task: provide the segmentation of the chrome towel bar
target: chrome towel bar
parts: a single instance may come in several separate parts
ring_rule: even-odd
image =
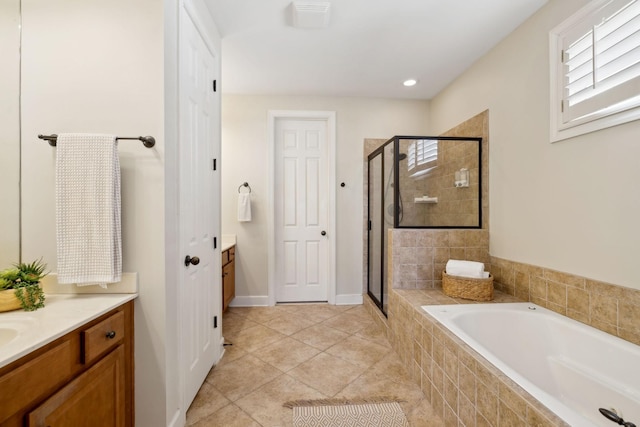
[[[153,148],[156,142],[154,136],[141,136],[137,137],[116,137],[117,140],[137,140],[142,141],[143,145],[148,148]],[[50,146],[57,146],[57,140],[58,134],[46,135],[39,134],[38,138],[48,141]]]

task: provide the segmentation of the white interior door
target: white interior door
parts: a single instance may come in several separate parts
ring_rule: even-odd
[[[214,249],[214,239],[219,235],[220,223],[219,203],[220,195],[220,181],[219,172],[213,170],[213,160],[220,149],[220,134],[219,95],[213,91],[213,82],[219,70],[218,59],[208,47],[188,13],[182,9],[180,24],[180,59],[179,63],[180,101],[180,132],[179,151],[180,183],[179,210],[182,274],[179,286],[181,358],[185,410],[189,406],[214,363],[219,359],[221,351],[221,327],[214,327],[214,316],[221,316],[221,275],[220,271],[221,255],[218,249]],[[192,261],[187,262],[187,255]]]
[[[275,123],[275,182],[274,195],[275,205],[276,291],[276,302],[328,301],[329,262],[329,239],[334,238],[327,233],[329,216],[328,207],[328,165],[327,122],[323,120],[313,120],[278,118]]]

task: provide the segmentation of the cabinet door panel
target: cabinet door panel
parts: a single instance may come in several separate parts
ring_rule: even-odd
[[[230,268],[229,263],[222,268],[222,273],[223,307],[223,311],[227,311],[226,310],[228,306],[230,291],[229,272]]]
[[[228,298],[227,304],[228,306],[233,299],[234,299],[235,295],[235,262],[232,258],[229,264],[229,272],[228,283],[229,281]]]
[[[124,346],[120,345],[91,368],[64,387],[29,414],[27,418],[29,427],[72,427],[81,426],[104,427],[124,427],[125,386]]]
[[[72,347],[68,339],[45,353],[17,368],[0,378],[0,424],[27,404],[31,403],[43,398],[63,384],[71,377]]]

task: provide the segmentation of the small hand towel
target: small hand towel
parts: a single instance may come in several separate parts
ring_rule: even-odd
[[[85,285],[96,284],[106,288],[106,283],[120,282],[122,269],[121,227],[120,170],[116,137],[112,135],[88,134],[60,134],[57,139],[56,160],[56,209],[58,282]]]
[[[457,276],[467,277],[472,278],[482,278],[484,274],[484,264],[480,262],[469,261],[461,260],[449,260],[446,265],[446,269],[445,270],[448,275]]]
[[[239,193],[238,199],[237,218],[239,222],[248,222],[252,220],[251,209],[251,204],[250,193]]]

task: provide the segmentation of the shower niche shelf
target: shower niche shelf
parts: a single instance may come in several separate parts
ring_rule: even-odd
[[[425,197],[427,196],[423,197],[414,198],[414,203],[419,204],[434,204],[438,203],[438,197]]]

